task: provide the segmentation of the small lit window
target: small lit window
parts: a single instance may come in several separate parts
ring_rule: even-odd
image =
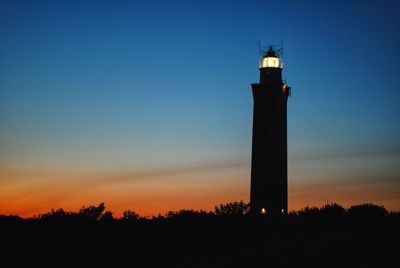
[[[262,208],[261,210],[261,214],[266,214],[267,212],[265,208]]]

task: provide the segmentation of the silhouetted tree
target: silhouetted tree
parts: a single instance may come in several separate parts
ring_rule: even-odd
[[[333,202],[329,203],[328,203],[323,206],[320,211],[321,211],[323,215],[326,215],[332,217],[336,217],[336,218],[344,216],[346,213],[346,209],[337,203]]]
[[[136,221],[140,219],[140,215],[136,213],[133,211],[129,210],[125,210],[123,213],[123,217],[122,215],[121,220],[125,221],[130,222]]]
[[[83,206],[79,211],[78,213],[78,217],[83,219],[92,220],[96,220],[100,219],[101,216],[105,209],[105,207],[104,203],[101,203],[97,206],[92,206],[92,205],[88,207]]]
[[[218,216],[241,216],[245,215],[249,213],[249,208],[250,208],[249,204],[242,202],[244,201],[241,201],[237,202],[232,202],[224,204],[220,204],[220,205],[215,207],[215,214]]]
[[[348,209],[348,214],[351,219],[356,222],[361,224],[365,224],[376,223],[381,221],[388,215],[388,211],[382,206],[375,205],[370,203],[366,203],[368,204],[364,204],[352,206]]]
[[[165,218],[165,217],[160,214],[159,214],[156,216],[153,215],[150,220],[151,222],[158,223],[164,223],[166,219]]]
[[[316,207],[311,207],[307,206],[296,212],[295,211],[295,215],[299,216],[303,218],[318,218],[320,215],[320,209]]]
[[[351,206],[348,210],[348,214],[358,217],[382,217],[387,215],[388,213],[386,209],[381,205],[376,205],[369,203],[364,204]]]
[[[113,213],[110,211],[106,211],[104,212],[100,215],[98,219],[101,221],[106,222],[112,222],[114,220]]]
[[[58,209],[51,209],[51,211],[41,214],[40,213],[37,217],[36,215],[36,219],[44,221],[63,222],[68,221],[73,219],[75,215],[75,213],[65,211],[64,209],[60,208]]]

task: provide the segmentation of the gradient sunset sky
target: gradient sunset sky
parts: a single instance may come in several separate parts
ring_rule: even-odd
[[[258,39],[263,44],[278,44],[284,39],[284,77],[293,90],[288,102],[289,210],[298,209],[307,205],[320,206],[327,202],[338,202],[345,206],[368,202],[381,204],[391,210],[400,210],[400,3],[394,1],[0,1],[0,214],[30,216],[60,207],[74,211],[84,205],[103,203],[118,215],[127,208],[143,215],[153,215],[179,209],[211,209],[219,203],[240,200],[249,201],[251,148],[252,108],[253,102],[250,84],[258,81]]]

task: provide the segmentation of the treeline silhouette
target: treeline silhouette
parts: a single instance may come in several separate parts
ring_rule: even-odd
[[[213,211],[193,210],[180,210],[150,217],[143,217],[131,210],[124,211],[122,215],[117,217],[107,209],[104,203],[84,207],[74,212],[56,209],[26,219],[16,216],[0,216],[0,267],[18,267],[44,265],[59,267],[106,265],[110,266],[149,267],[169,266],[174,267],[235,267],[274,266],[285,267],[318,265],[324,267],[352,266],[359,267],[387,267],[397,260],[397,244],[400,239],[400,211],[387,211],[383,206],[371,204],[356,205],[346,208],[336,203],[328,203],[321,207],[307,207],[280,217],[271,217],[267,215],[251,216],[247,202],[239,201],[217,205]]]
[[[331,223],[346,222],[355,222],[359,224],[366,224],[387,222],[391,221],[395,222],[400,220],[400,211],[388,211],[384,206],[368,203],[352,206],[347,209],[335,202],[328,203],[321,207],[306,207],[297,211],[292,211],[287,214],[279,217],[271,218],[268,214],[255,216],[250,213],[250,205],[242,201],[235,201],[215,206],[214,211],[194,210],[183,209],[178,211],[170,211],[163,215],[159,214],[157,216],[143,217],[131,210],[125,210],[121,217],[115,217],[112,211],[107,210],[104,202],[97,205],[84,206],[76,212],[66,211],[62,208],[56,209],[52,209],[48,212],[36,215],[30,218],[22,218],[18,216],[6,216],[0,215],[0,223],[25,222],[48,223],[56,224],[61,223],[114,223],[118,222],[123,223],[131,223],[144,222],[148,223],[167,222],[190,222],[194,223],[198,221],[202,222],[207,221],[217,222],[218,221],[233,221],[244,220],[255,221],[264,220],[264,222],[273,221],[286,222],[291,221],[300,222],[298,221]]]

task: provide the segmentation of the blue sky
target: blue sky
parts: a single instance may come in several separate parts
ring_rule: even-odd
[[[17,198],[21,187],[13,184],[16,180],[23,184],[24,193],[33,192],[31,202],[43,201],[44,184],[57,189],[60,181],[81,182],[100,173],[110,174],[110,184],[121,174],[142,174],[154,170],[185,170],[182,180],[175,181],[175,190],[187,184],[184,190],[197,189],[200,180],[196,172],[185,173],[187,167],[203,171],[210,167],[203,177],[211,180],[207,186],[213,194],[197,197],[198,206],[209,207],[212,203],[236,199],[248,199],[252,116],[252,98],[250,84],[258,81],[258,39],[262,44],[279,43],[284,39],[284,75],[293,92],[288,105],[289,179],[292,208],[307,204],[319,204],[327,199],[350,203],[369,201],[381,202],[391,208],[399,208],[400,198],[400,116],[398,83],[400,52],[399,17],[400,5],[395,1],[167,1],[1,1],[0,6],[0,144],[0,191],[9,193],[3,202],[9,203]],[[127,197],[123,203],[118,203],[115,191],[107,190],[92,193],[97,198],[85,199],[85,192],[68,202],[62,199],[45,203],[51,206],[82,202],[108,201],[116,210],[128,206],[140,206],[140,202]],[[322,183],[346,187],[351,183],[354,193],[350,199],[341,194],[341,189],[333,193],[326,191],[314,198],[305,198],[316,192]],[[186,199],[173,203],[171,195],[161,189],[159,195],[145,199],[174,204],[166,208],[183,207],[191,202]],[[131,189],[142,193],[155,180],[151,175],[143,185],[130,185]],[[226,196],[212,188],[231,189],[231,194]],[[162,206],[155,205],[142,211],[158,212]],[[44,179],[38,170],[45,174],[58,173]],[[39,212],[44,207],[36,206],[30,212]],[[68,196],[72,187],[58,195]],[[18,206],[12,209],[17,213],[24,213]],[[367,182],[374,185],[367,189],[363,189]]]

